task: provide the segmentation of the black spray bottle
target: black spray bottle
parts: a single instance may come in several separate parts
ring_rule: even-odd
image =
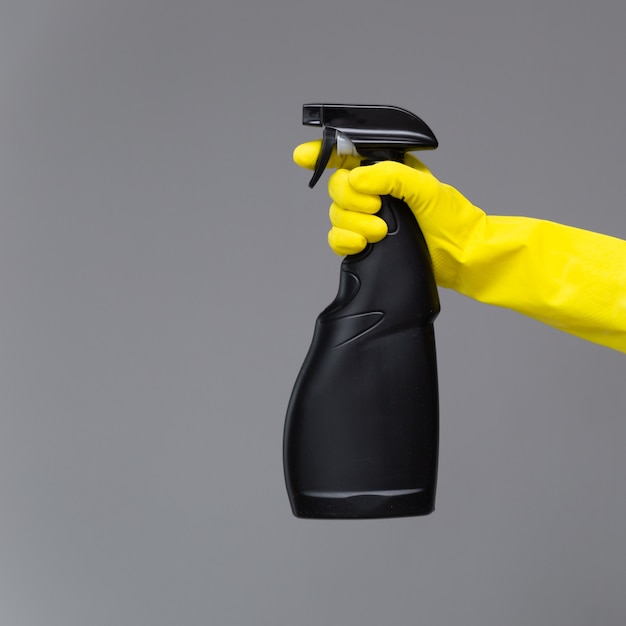
[[[294,516],[306,518],[378,518],[426,515],[434,510],[438,451],[438,383],[433,322],[439,311],[439,301],[428,250],[418,225],[408,206],[400,200],[384,195],[379,215],[388,223],[388,237],[357,254],[348,256],[342,262],[338,293],[334,301],[317,317],[312,343],[295,384],[288,407],[284,435],[284,466],[287,489]],[[385,160],[403,161],[406,151],[438,147],[436,138],[425,123],[410,112],[391,106],[308,104],[303,107],[303,125],[323,127],[322,148],[310,186],[319,181],[333,150],[359,155],[364,165]]]

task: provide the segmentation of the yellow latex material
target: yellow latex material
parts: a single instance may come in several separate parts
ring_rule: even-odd
[[[437,180],[419,160],[410,155],[406,165],[388,161],[360,168],[356,157],[332,158],[328,167],[339,168],[329,179],[329,193],[333,201],[330,211],[332,227],[329,233],[329,245],[340,255],[355,253],[386,236],[386,224],[374,214],[380,207],[380,195],[388,194],[405,200],[418,220],[430,251],[437,283],[482,302],[511,309],[586,340],[626,353],[626,241],[612,237],[536,218],[488,215],[473,205],[456,189]],[[296,148],[293,159],[298,165],[310,169],[314,166],[320,146],[319,142],[309,142]]]

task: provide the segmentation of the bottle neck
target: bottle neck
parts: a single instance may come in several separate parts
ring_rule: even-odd
[[[386,148],[381,148],[381,149],[362,151],[360,153],[363,158],[360,165],[369,165],[383,161],[394,161],[403,163],[405,159],[405,151],[400,149]]]

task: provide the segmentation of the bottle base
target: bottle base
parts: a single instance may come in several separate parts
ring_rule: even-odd
[[[371,492],[314,492],[294,494],[291,499],[292,511],[297,518],[321,519],[371,519],[390,518],[428,515],[434,511],[434,495],[431,491],[423,489]]]

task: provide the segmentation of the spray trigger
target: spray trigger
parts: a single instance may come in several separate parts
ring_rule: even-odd
[[[322,145],[316,164],[313,176],[309,183],[309,187],[313,188],[322,175],[331,157],[333,148],[335,148],[337,141],[337,132],[335,128],[327,126],[325,126],[323,130]]]

